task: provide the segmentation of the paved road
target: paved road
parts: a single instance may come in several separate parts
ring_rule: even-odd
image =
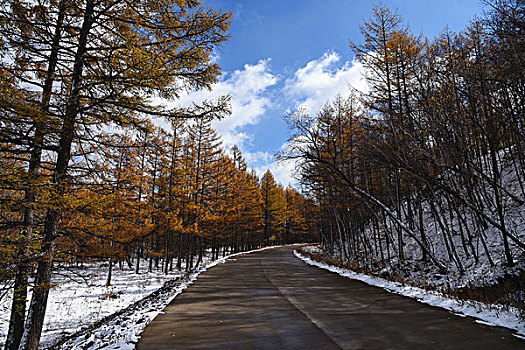
[[[308,265],[293,256],[293,247],[283,247],[236,257],[236,261],[218,265],[203,274],[168,306],[144,331],[136,348],[158,350],[167,349],[442,349],[525,349],[525,342],[513,336],[506,329],[481,325],[468,318],[461,318],[441,309],[428,306],[411,299],[389,293],[383,290]]]

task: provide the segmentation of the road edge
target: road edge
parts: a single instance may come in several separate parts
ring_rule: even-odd
[[[360,281],[372,286],[378,287],[390,292],[414,299],[422,303],[447,310],[456,315],[462,317],[471,317],[475,319],[475,322],[485,325],[503,327],[514,331],[513,335],[520,339],[525,340],[525,324],[518,315],[517,309],[513,312],[497,306],[491,307],[481,302],[460,300],[434,291],[429,291],[421,288],[404,285],[398,282],[393,282],[377,277],[359,273],[322,262],[314,260],[306,256],[301,254],[298,250],[294,250],[294,256],[308,264],[338,274],[343,277]]]

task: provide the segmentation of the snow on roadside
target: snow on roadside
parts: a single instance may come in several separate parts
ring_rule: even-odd
[[[462,300],[446,296],[441,293],[420,288],[404,285],[398,282],[389,281],[381,278],[360,273],[316,261],[299,253],[296,249],[294,255],[306,263],[338,274],[344,277],[361,281],[370,285],[382,288],[390,292],[416,299],[420,302],[448,310],[459,316],[470,316],[477,319],[477,323],[493,326],[502,326],[516,331],[518,338],[525,339],[525,322],[520,318],[518,309],[511,307],[505,307],[498,305],[489,305],[479,302]]]
[[[147,272],[147,261],[143,261],[139,274],[134,274],[134,266],[129,267],[125,262],[121,269],[114,265],[110,287],[106,287],[108,267],[107,262],[86,263],[81,267],[60,267],[55,270],[52,277],[52,287],[49,295],[40,346],[42,348],[52,345],[56,340],[81,328],[98,321],[116,312],[125,308],[162,287],[166,281],[176,278],[180,278],[182,272],[174,271],[165,276],[160,269],[154,269],[152,273]],[[0,345],[5,342],[9,321],[12,294],[10,293],[0,301]],[[27,297],[30,301],[31,292]]]
[[[224,263],[230,258],[237,256],[273,248],[278,246],[271,246],[250,251],[231,254],[214,261],[209,261],[199,269],[189,274],[170,281],[164,286],[149,296],[133,304],[113,318],[109,318],[107,321],[79,332],[74,336],[57,346],[51,348],[55,349],[76,349],[80,348],[85,350],[108,349],[130,350],[134,348],[140,337],[140,334],[145,328],[172,300],[197,279],[198,275],[214,266],[218,264]]]

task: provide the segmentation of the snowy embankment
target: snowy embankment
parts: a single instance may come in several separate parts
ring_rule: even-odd
[[[216,265],[225,262],[228,258],[274,247],[267,247],[256,250],[232,254],[214,261],[205,258],[202,267],[189,273],[174,271],[165,276],[160,269],[149,273],[134,274],[132,268],[114,269],[111,286],[106,287],[105,282],[107,271],[105,264],[87,264],[82,268],[59,270],[52,279],[55,287],[51,289],[40,348],[67,349],[133,349],[144,328],[179,294],[196,279],[199,274]],[[0,348],[4,343],[8,328],[11,298],[3,298],[0,302]],[[141,266],[141,271],[147,271],[147,266]],[[73,271],[76,278],[69,277]]]
[[[322,233],[323,245],[319,254],[328,263],[388,280],[439,292],[466,300],[475,300],[487,304],[495,304],[518,308],[525,320],[525,251],[523,247],[525,240],[525,179],[523,170],[512,156],[516,152],[503,149],[498,153],[497,162],[501,171],[495,184],[490,159],[486,156],[469,165],[477,170],[467,182],[455,171],[446,171],[439,175],[439,180],[445,187],[456,188],[451,192],[424,185],[419,193],[413,188],[396,203],[393,198],[390,210],[397,215],[388,215],[382,210],[371,207],[369,213],[354,221],[354,216],[344,203],[333,202],[333,212],[327,212],[327,222]],[[504,237],[507,237],[508,248],[506,251]],[[401,229],[400,223],[404,223],[407,229]]]
[[[520,316],[520,311],[512,307],[496,305],[489,305],[479,302],[462,300],[450,297],[435,291],[431,291],[411,286],[403,285],[402,283],[389,281],[381,278],[356,272],[314,260],[301,254],[296,249],[293,254],[306,263],[338,274],[344,277],[361,281],[370,285],[382,288],[390,292],[416,299],[420,302],[448,310],[457,315],[462,317],[469,316],[475,318],[477,323],[493,326],[502,326],[516,331],[515,336],[525,340],[525,322]]]

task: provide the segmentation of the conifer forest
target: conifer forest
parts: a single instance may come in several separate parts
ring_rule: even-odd
[[[446,28],[433,38],[417,33],[393,7],[377,2],[359,25],[361,37],[350,37],[345,46],[360,70],[365,90],[348,86],[348,93],[336,93],[317,111],[301,105],[279,111],[288,127],[288,139],[275,155],[276,162],[293,165],[294,183],[283,185],[272,170],[255,168],[241,146],[225,142],[215,123],[235,117],[236,94],[225,93],[184,105],[176,102],[191,92],[208,92],[223,81],[220,54],[225,54],[237,13],[199,0],[0,0],[0,306],[0,345],[10,350],[46,348],[82,327],[83,323],[47,339],[51,315],[62,314],[63,323],[73,322],[55,306],[61,287],[83,278],[87,286],[91,277],[78,277],[96,266],[105,299],[124,299],[125,287],[116,293],[118,278],[156,281],[165,287],[230,255],[270,247],[302,243],[295,254],[323,263],[465,300],[501,305],[518,315],[518,334],[525,315],[525,14],[523,0],[484,0],[482,13],[459,32]],[[128,306],[124,305],[94,318],[89,324]],[[113,348],[106,344],[71,348]]]

